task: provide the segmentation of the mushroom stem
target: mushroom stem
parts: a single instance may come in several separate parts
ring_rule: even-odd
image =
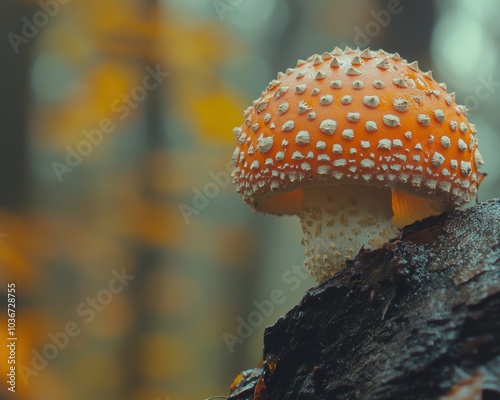
[[[348,184],[344,185],[303,188],[303,196],[302,211],[300,216],[304,235],[303,242],[305,246],[306,265],[317,281],[321,282],[334,275],[341,270],[346,259],[353,258],[362,246],[373,249],[381,247],[383,243],[398,236],[399,232],[392,222],[392,215],[391,190],[362,185]]]

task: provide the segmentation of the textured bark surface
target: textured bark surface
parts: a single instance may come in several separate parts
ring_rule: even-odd
[[[253,399],[262,399],[423,399],[500,399],[500,200],[493,200],[462,211],[457,211],[430,218],[405,228],[400,238],[378,250],[361,252],[341,274],[308,291],[300,303],[264,332],[264,365],[262,370],[249,370],[233,388],[229,399]]]

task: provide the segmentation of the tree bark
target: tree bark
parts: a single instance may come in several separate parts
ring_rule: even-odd
[[[229,399],[364,399],[368,400],[391,399],[429,400],[434,399],[500,399],[500,201],[496,199],[465,210],[456,211],[429,218],[404,228],[400,238],[375,251],[361,251],[355,259],[347,262],[346,269],[339,275],[308,291],[300,303],[264,332],[264,368],[245,371],[238,383],[233,385]]]

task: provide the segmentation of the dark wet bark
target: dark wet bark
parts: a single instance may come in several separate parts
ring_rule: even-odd
[[[259,387],[260,399],[397,399],[432,400],[447,395],[446,399],[472,399],[474,393],[485,399],[500,399],[500,200],[493,200],[463,211],[457,211],[431,218],[404,228],[401,238],[378,250],[360,253],[341,274],[310,290],[298,305],[266,330],[264,337],[264,368],[254,371],[235,388],[229,399],[252,399],[255,385]],[[468,391],[468,397],[458,397]],[[246,383],[246,390],[240,390]]]

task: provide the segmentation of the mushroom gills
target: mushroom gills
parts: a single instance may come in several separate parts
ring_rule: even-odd
[[[385,243],[399,235],[399,231],[392,223],[393,216],[391,190],[364,185],[346,184],[345,185],[309,187],[303,189],[303,197],[302,210],[300,216],[304,235],[303,240],[305,247],[306,265],[317,281],[321,282],[341,271],[344,267],[345,260],[354,257],[362,247],[373,249],[379,248]]]
[[[428,199],[422,197],[418,197],[404,191],[393,189],[392,192],[392,207],[394,214],[392,220],[394,226],[401,228],[414,222],[433,215],[438,215],[447,210],[447,208],[444,204],[436,200]]]

